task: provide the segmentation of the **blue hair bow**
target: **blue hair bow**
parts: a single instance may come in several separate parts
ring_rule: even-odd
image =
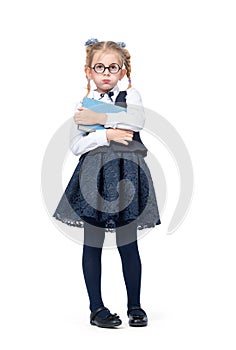
[[[89,46],[99,42],[99,40],[95,38],[90,38],[92,39],[88,39],[85,43],[85,46]],[[118,44],[121,48],[125,48],[126,46],[127,45],[123,42],[117,42],[117,46]]]
[[[98,39],[94,38],[90,38],[92,39],[88,39],[85,43],[85,46],[89,46],[99,42]]]
[[[127,45],[123,42],[117,42],[117,43],[121,48],[125,48],[126,46]]]

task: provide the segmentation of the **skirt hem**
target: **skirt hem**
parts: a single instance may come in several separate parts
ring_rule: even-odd
[[[61,222],[70,226],[81,228],[84,228],[84,220],[73,220],[66,218],[62,218],[60,214],[55,213],[53,216],[56,219]],[[138,223],[137,228],[137,230],[142,230],[147,228],[151,228],[161,224],[161,221],[159,220],[155,223]],[[116,232],[116,228],[117,228],[114,224],[113,226],[115,227],[105,227],[107,226],[106,224],[101,226],[105,229],[105,232]],[[110,222],[109,225],[111,225]]]

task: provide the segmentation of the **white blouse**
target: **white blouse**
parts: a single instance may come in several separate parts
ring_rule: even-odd
[[[129,88],[131,89],[127,89],[126,104],[127,102],[127,111],[123,112],[115,113],[106,113],[107,117],[106,125],[105,123],[104,128],[115,128],[126,129],[136,131],[140,131],[144,127],[145,119],[144,109],[142,103],[141,97],[138,91],[134,88]],[[107,140],[106,133],[106,129],[102,130],[97,130],[94,132],[92,132],[87,135],[85,131],[78,129],[77,124],[73,123],[71,130],[70,141],[70,148],[72,152],[76,155],[81,155],[87,152],[100,146],[109,146],[110,142]],[[113,102],[106,93],[102,99],[100,94],[95,90],[91,91],[88,97],[108,103],[114,104],[115,100],[119,93],[119,89],[117,85],[111,90],[115,93],[112,97]],[[78,103],[76,106],[76,110],[82,104]]]

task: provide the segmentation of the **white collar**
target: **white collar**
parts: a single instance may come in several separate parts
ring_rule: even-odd
[[[99,100],[101,97],[101,93],[100,93],[95,89],[90,92],[88,97],[93,98],[96,100]],[[114,100],[113,98],[114,102],[116,98],[119,93],[119,88],[117,84],[112,90],[109,90],[115,93],[114,94]],[[106,95],[104,96],[107,96],[108,101],[109,99],[107,95]]]

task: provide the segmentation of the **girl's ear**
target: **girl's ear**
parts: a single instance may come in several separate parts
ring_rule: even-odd
[[[87,66],[86,65],[84,69],[87,79],[91,79],[91,68]]]
[[[122,69],[120,72],[120,76],[119,80],[122,80],[125,75],[126,75],[127,71],[126,69]]]

